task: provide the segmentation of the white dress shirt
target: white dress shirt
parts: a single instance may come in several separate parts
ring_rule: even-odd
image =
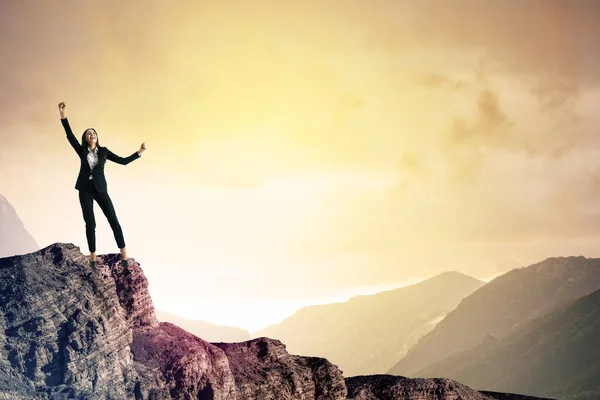
[[[90,166],[90,169],[93,170],[94,168],[98,163],[98,147],[95,147],[94,151],[93,151],[88,148],[88,150],[87,159]],[[91,173],[89,179],[93,179]]]

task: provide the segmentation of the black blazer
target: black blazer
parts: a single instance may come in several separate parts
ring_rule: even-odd
[[[92,171],[86,156],[89,152],[87,146],[82,146],[77,140],[72,131],[67,118],[60,118],[66,133],[67,139],[78,155],[81,161],[79,174],[76,182],[75,189],[80,190],[84,189],[91,173],[93,178],[92,180],[95,187],[98,192],[107,192],[107,185],[104,173],[104,168],[107,159],[119,164],[125,165],[136,159],[142,157],[136,152],[125,158],[118,156],[105,147],[98,146],[98,163]]]

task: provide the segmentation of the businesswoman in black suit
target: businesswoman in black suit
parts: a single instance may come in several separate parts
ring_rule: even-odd
[[[107,191],[107,185],[104,173],[104,168],[107,159],[119,164],[125,165],[139,158],[146,149],[145,143],[142,143],[139,150],[128,157],[123,158],[115,154],[105,147],[99,145],[97,132],[92,128],[86,129],[82,135],[80,144],[75,138],[65,114],[65,102],[60,102],[59,109],[62,123],[68,140],[78,155],[81,161],[79,173],[75,187],[79,192],[79,198],[86,227],[86,234],[90,255],[90,265],[93,270],[96,265],[95,220],[93,209],[93,201],[96,200],[110,224],[116,241],[121,253],[123,266],[128,267],[128,260],[123,233],[115,212],[113,204]]]

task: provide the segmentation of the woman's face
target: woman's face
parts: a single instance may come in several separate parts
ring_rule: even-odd
[[[89,146],[90,145],[91,146],[96,144],[97,142],[97,135],[94,129],[87,129],[85,133],[86,140]]]

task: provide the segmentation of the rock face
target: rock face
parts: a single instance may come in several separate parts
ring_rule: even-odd
[[[250,340],[251,336],[249,332],[239,328],[212,324],[204,321],[182,318],[160,310],[155,310],[157,319],[160,321],[169,322],[180,327],[189,332],[210,342],[238,342]]]
[[[360,376],[347,379],[348,394],[348,399],[361,400],[396,399],[419,399],[442,398],[449,400],[489,400],[489,398],[479,392],[453,381],[446,379],[410,379],[403,377],[386,375],[364,377]]]
[[[346,378],[346,384],[348,391],[348,399],[359,400],[417,400],[434,399],[457,400],[545,400],[540,398],[503,393],[487,392],[479,392],[450,379],[411,379],[403,377],[390,375],[375,375],[373,376],[361,376]]]
[[[97,272],[89,271],[86,258],[73,244],[54,244],[34,253],[0,259],[0,394],[13,399],[198,399],[203,400],[264,399],[263,393],[291,393],[288,399],[345,399],[346,390],[341,372],[324,359],[307,359],[287,355],[281,343],[268,339],[255,340],[245,344],[215,346],[172,324],[157,322],[148,289],[148,283],[138,263],[131,257],[128,270],[121,267],[119,254],[98,256]],[[270,379],[251,384],[252,378],[243,374],[252,372],[253,368],[269,377],[269,370],[278,371],[291,380]],[[257,362],[259,366],[244,366],[244,357]],[[238,354],[230,365],[227,353]],[[293,385],[303,382],[302,390]]]
[[[39,249],[38,245],[33,238],[25,228],[12,205],[8,201],[5,197],[0,194],[0,258],[29,253]]]
[[[75,245],[58,243],[28,254],[0,259],[0,400],[65,400],[69,399],[136,400],[324,400],[361,399],[395,400],[399,399],[442,400],[458,399],[473,400],[491,399],[454,381],[430,379],[415,380],[398,377],[367,376],[344,379],[340,370],[324,358],[290,355],[280,341],[263,337],[241,343],[210,343],[169,322],[157,322],[146,279],[139,264],[131,257],[129,268],[122,268],[119,254],[99,255],[97,271],[89,270],[86,256]],[[518,396],[505,399],[519,400]]]
[[[279,341],[265,338],[259,338],[247,342],[239,343],[215,343],[215,345],[224,350],[229,360],[229,365],[236,379],[236,385],[238,389],[238,400],[268,400],[291,399],[325,399],[330,400],[346,398],[346,388],[344,379],[337,367],[322,358],[310,357],[302,357],[288,354],[283,344]]]
[[[366,375],[386,372],[423,336],[434,328],[437,323],[466,297],[482,286],[484,282],[457,272],[445,272],[424,281],[408,286],[371,295],[355,297],[346,302],[307,307],[301,309],[288,319],[259,331],[256,335],[271,337],[285,342],[288,350],[296,354],[324,357],[339,366],[346,376]],[[311,332],[311,336],[304,333]]]
[[[582,257],[556,257],[522,268],[513,270],[493,280],[467,297],[430,332],[421,339],[388,373],[395,375],[420,377],[419,371],[454,354],[478,346],[484,342],[490,343],[511,333],[535,319],[553,312],[571,302],[600,288],[600,259],[590,259]]]

